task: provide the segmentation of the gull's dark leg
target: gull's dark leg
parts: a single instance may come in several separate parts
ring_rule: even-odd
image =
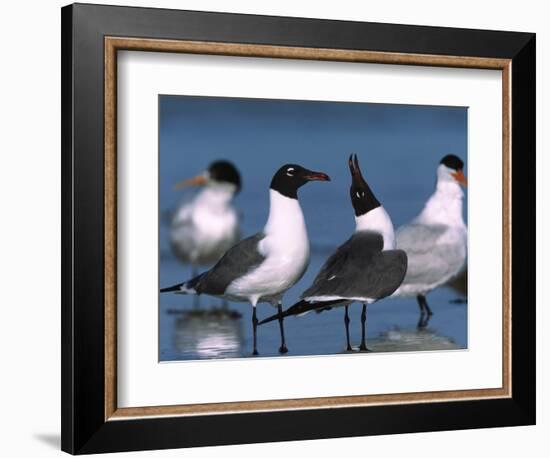
[[[253,306],[252,324],[253,326],[253,355],[257,355],[259,354],[257,350],[257,328],[258,320],[256,314],[256,306]]]
[[[366,324],[365,326],[367,315],[367,305],[363,304],[362,308],[361,319],[361,328],[362,332],[361,337],[361,343],[359,349],[362,351],[369,351],[366,345]]]
[[[349,317],[349,313],[348,308],[349,310],[349,305],[345,305],[345,315],[344,320],[346,332],[347,350],[348,351],[352,351],[352,348],[350,342],[349,325],[350,321]]]
[[[281,345],[279,349],[279,353],[284,354],[288,352],[285,341],[284,328],[283,322],[284,320],[282,316],[282,304],[278,303],[277,307],[278,309],[279,319],[278,317],[280,330],[281,340]]]

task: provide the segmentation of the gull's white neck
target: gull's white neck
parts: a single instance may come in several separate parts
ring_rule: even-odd
[[[270,206],[268,219],[263,231],[267,235],[296,238],[296,232],[301,232],[305,233],[306,229],[303,213],[299,203],[297,199],[291,198],[284,196],[275,190],[270,189]]]
[[[265,258],[259,266],[244,276],[232,282],[226,290],[238,297],[247,298],[254,307],[262,299],[269,302],[280,300],[285,292],[295,284],[303,275],[309,263],[309,244],[303,215],[298,200],[286,197],[270,188],[270,206],[268,219],[264,229],[264,236],[257,245],[257,250]]]
[[[393,224],[390,217],[383,207],[381,205],[365,214],[355,217],[356,223],[356,232],[363,231],[371,231],[380,233],[383,237],[384,243],[383,250],[390,250],[395,248],[395,237]]]
[[[450,226],[465,226],[463,218],[463,202],[464,194],[460,186],[456,181],[447,179],[444,177],[438,177],[435,191],[426,203],[422,211],[416,219],[418,222],[426,224],[442,224]]]

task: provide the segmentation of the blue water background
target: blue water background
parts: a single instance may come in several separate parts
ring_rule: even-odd
[[[286,163],[295,163],[331,175],[331,183],[314,182],[303,187],[299,193],[312,248],[311,264],[304,277],[285,295],[284,307],[292,305],[311,281],[330,252],[349,237],[354,228],[353,213],[349,198],[350,177],[346,161],[350,153],[357,153],[365,176],[378,199],[389,213],[396,228],[416,216],[433,190],[436,167],[444,154],[457,154],[467,163],[467,108],[426,106],[169,96],[159,96],[160,198],[159,234],[160,238],[160,285],[165,286],[188,279],[191,274],[190,267],[179,263],[170,252],[168,232],[170,215],[181,201],[191,198],[193,191],[175,192],[173,187],[178,181],[202,172],[214,159],[228,159],[235,163],[243,176],[243,189],[234,202],[240,213],[242,235],[247,236],[262,230],[268,213],[268,188],[273,172]],[[164,294],[159,297],[159,360],[164,361],[249,356],[251,349],[251,306],[243,303],[231,303],[230,308],[243,314],[239,320],[207,314],[203,316],[184,313],[192,309],[192,299],[187,296]],[[368,307],[368,337],[383,349],[385,340],[398,343],[391,350],[433,349],[433,340],[461,348],[467,348],[467,304],[449,302],[461,296],[450,288],[440,288],[429,295],[428,300],[435,313],[426,329],[417,331],[418,307],[414,299],[386,299]],[[285,326],[290,355],[336,354],[343,351],[345,342],[342,308],[319,314],[312,313],[303,317],[286,319]],[[259,349],[262,356],[278,355],[279,333],[277,321],[259,328]],[[360,305],[351,306],[351,330],[354,345],[358,344]],[[219,307],[219,300],[203,296],[200,309],[204,311]],[[276,312],[269,304],[260,304],[257,311],[260,319]]]

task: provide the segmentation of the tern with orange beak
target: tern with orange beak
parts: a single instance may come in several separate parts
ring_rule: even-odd
[[[352,181],[350,189],[350,196],[355,215],[356,226],[354,234],[331,255],[324,264],[311,285],[301,296],[301,300],[283,313],[263,320],[260,324],[292,315],[301,315],[312,310],[321,311],[344,306],[345,310],[344,321],[346,333],[347,350],[352,351],[349,330],[349,305],[356,301],[362,303],[361,323],[362,327],[360,350],[367,351],[365,329],[367,305],[391,295],[400,285],[404,278],[407,267],[407,257],[404,251],[395,249],[395,242],[393,225],[389,215],[377,199],[362,175],[357,157],[350,156],[349,165]]]
[[[226,252],[213,268],[185,282],[161,289],[161,292],[171,292],[196,295],[205,294],[237,302],[248,302],[252,305],[253,345],[253,354],[257,356],[257,326],[256,305],[261,302],[267,302],[282,312],[282,296],[302,277],[309,263],[310,248],[303,214],[297,196],[298,189],[310,181],[331,181],[327,174],[314,172],[296,164],[287,164],[280,168],[273,176],[269,190],[270,204],[268,219],[262,231],[241,241]],[[282,318],[280,322],[281,345],[279,349],[280,353],[287,353]]]
[[[203,187],[191,201],[184,202],[177,210],[172,221],[170,231],[170,242],[173,253],[180,261],[191,264],[193,277],[197,275],[199,266],[210,266],[217,262],[225,252],[239,240],[239,221],[237,213],[232,204],[234,198],[241,188],[241,179],[239,171],[230,161],[219,160],[210,164],[207,170],[200,174],[175,185],[175,191],[192,186],[198,186]],[[197,296],[195,300],[195,308],[199,305]]]
[[[465,267],[467,252],[467,228],[463,218],[463,203],[464,193],[460,186],[466,187],[467,182],[463,172],[464,162],[455,155],[445,155],[437,168],[437,178],[435,190],[424,206],[423,210],[409,223],[402,226],[396,232],[397,247],[406,251],[409,261],[407,273],[403,283],[394,295],[402,297],[416,297],[420,310],[419,327],[426,327],[432,312],[427,302],[426,295],[431,291],[455,278]]]

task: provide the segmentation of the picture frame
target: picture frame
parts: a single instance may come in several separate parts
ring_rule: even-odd
[[[535,48],[535,34],[339,21],[78,4],[62,8],[62,450],[76,454],[296,440],[535,424]],[[117,237],[116,150],[117,53],[121,50],[345,62],[495,69],[502,72],[503,229],[502,350],[503,383],[500,388],[454,391],[256,401],[227,403],[117,408],[117,324],[116,301],[117,282],[116,245]]]

